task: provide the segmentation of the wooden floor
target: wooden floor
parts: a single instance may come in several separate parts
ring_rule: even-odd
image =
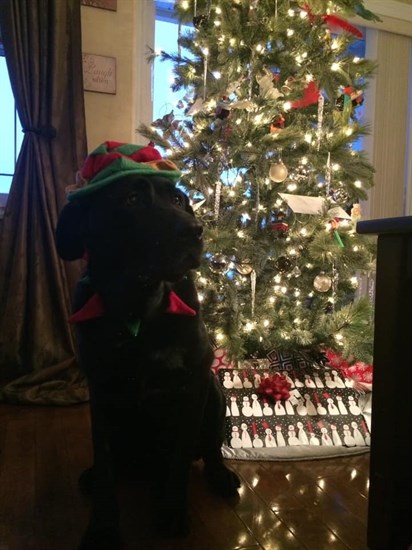
[[[239,501],[230,503],[210,495],[205,486],[199,464],[194,464],[190,496],[192,531],[184,540],[162,541],[152,537],[145,512],[145,500],[128,489],[121,496],[123,530],[128,550],[218,550],[251,549],[280,550],[299,549],[322,550],[366,550],[366,532],[369,454],[347,458],[292,462],[260,462],[230,461],[231,465],[243,479]],[[88,516],[89,501],[78,492],[77,481],[80,472],[91,463],[90,427],[87,404],[68,407],[24,407],[0,404],[0,550],[75,550]]]

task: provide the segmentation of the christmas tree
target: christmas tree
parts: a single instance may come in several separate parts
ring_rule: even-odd
[[[374,19],[360,0],[179,0],[174,7],[181,23],[191,25],[190,29],[180,34],[178,52],[160,52],[161,59],[173,61],[175,79],[173,89],[187,92],[172,111],[149,126],[141,126],[138,131],[165,152],[183,171],[181,184],[190,196],[198,217],[205,226],[205,259],[196,276],[205,321],[217,345],[226,348],[232,358],[262,357],[271,349],[290,351],[305,350],[315,356],[324,349],[331,349],[348,358],[370,361],[372,353],[372,309],[369,299],[358,295],[359,278],[370,270],[374,259],[375,242],[356,233],[356,223],[360,216],[359,201],[367,199],[367,191],[373,184],[374,169],[359,146],[359,138],[370,131],[359,115],[368,81],[375,68],[374,63],[351,53],[351,45],[363,35],[349,20],[353,15]]]

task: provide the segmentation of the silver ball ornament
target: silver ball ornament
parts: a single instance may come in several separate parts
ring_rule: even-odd
[[[213,273],[218,274],[225,274],[229,269],[229,262],[227,257],[221,254],[215,254],[210,258],[209,263],[209,268]]]

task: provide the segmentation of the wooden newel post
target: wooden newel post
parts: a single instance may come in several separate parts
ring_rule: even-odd
[[[357,227],[358,234],[378,235],[375,311],[371,444],[370,459],[370,478],[368,520],[368,548],[372,550],[406,550],[412,543],[412,216],[358,222]]]

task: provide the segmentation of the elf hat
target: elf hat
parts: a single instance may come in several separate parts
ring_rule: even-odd
[[[181,173],[173,162],[167,159],[163,159],[158,151],[152,145],[142,146],[112,141],[106,141],[94,150],[86,159],[77,176],[76,184],[66,189],[68,201],[88,196],[106,186],[131,174],[149,176],[157,175],[169,178],[174,184],[180,178]]]

